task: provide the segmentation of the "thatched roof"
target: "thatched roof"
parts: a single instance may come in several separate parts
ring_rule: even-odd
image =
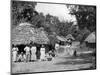
[[[89,35],[84,41],[86,41],[90,43],[95,43],[96,41],[96,34],[97,33],[93,32],[90,34]]]
[[[56,36],[57,39],[61,41],[67,41],[66,38],[65,38],[62,36]]]
[[[12,30],[12,35],[11,40],[12,38],[12,44],[16,44],[14,45],[19,44],[29,44],[31,42],[41,44],[46,44],[50,41],[49,40],[47,36],[46,32],[40,29],[33,28],[29,25],[31,24],[27,25],[20,25],[16,27]],[[26,23],[25,22],[25,24],[26,24]]]
[[[69,33],[66,37],[66,39],[70,39],[75,40],[75,38],[70,34]]]
[[[26,22],[22,23],[20,23],[19,26],[24,26],[26,25],[29,26],[27,25],[31,26],[31,24]]]

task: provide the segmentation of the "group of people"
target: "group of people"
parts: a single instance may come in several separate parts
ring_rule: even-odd
[[[13,47],[12,47],[12,60],[13,62],[24,62],[25,61],[25,62],[30,62],[31,61],[32,62],[32,61],[36,61],[39,60],[39,61],[45,61],[45,60],[48,60],[48,58],[52,58],[52,53],[53,53],[51,50],[46,53],[46,49],[44,45],[41,45],[40,50],[39,51],[37,51],[37,47],[33,44],[31,46],[30,45],[27,45],[23,48],[23,51],[19,52],[20,49],[17,46],[13,45]],[[25,51],[23,52],[23,51]],[[37,53],[38,52],[38,53]],[[39,58],[38,58],[39,57]]]
[[[52,60],[53,56],[54,57],[58,55],[56,54],[59,49],[60,49],[60,45],[59,42],[54,44],[56,45],[54,46],[50,45],[46,45],[42,44],[40,46],[38,45],[40,44],[36,45],[32,43],[33,44],[21,45],[13,45],[12,48],[12,61],[15,62],[22,62],[23,61],[28,62],[32,61],[30,62],[35,61],[44,61],[49,60],[47,61]],[[70,52],[73,54],[73,51],[71,52],[70,48],[71,47],[71,43],[70,42],[64,47],[66,48],[68,53],[70,53]]]

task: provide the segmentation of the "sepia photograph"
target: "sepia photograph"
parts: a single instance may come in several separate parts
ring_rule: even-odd
[[[11,0],[11,52],[11,74],[24,74],[31,73],[31,74],[35,73],[54,72],[74,71],[85,70],[95,70],[96,68],[96,6],[92,5],[71,4],[61,3],[44,2],[28,1],[27,1]]]

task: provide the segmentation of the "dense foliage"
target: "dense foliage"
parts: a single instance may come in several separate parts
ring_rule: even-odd
[[[77,24],[75,25],[73,25],[73,22],[64,21],[60,21],[58,18],[58,17],[50,15],[50,14],[45,15],[42,13],[37,12],[35,9],[35,7],[37,4],[36,2],[32,2],[18,1],[12,1],[12,6],[10,7],[12,7],[11,11],[12,13],[11,17],[12,21],[12,28],[16,26],[20,23],[24,22],[28,22],[32,24],[32,27],[40,28],[41,26],[49,35],[53,35],[55,33],[56,35],[63,36],[68,36],[66,35],[71,34],[76,38],[74,39],[81,41],[85,39],[83,38],[85,38],[92,32],[96,30],[96,7],[94,6],[89,6],[73,5],[67,5],[66,9],[67,8],[68,8],[70,12],[70,15],[72,15],[76,16],[77,22]]]
[[[95,31],[96,29],[96,6],[90,6],[76,5],[69,5],[68,7],[70,11],[71,16],[72,15],[75,15],[77,20],[78,25],[80,29],[84,29],[85,27],[91,31]]]

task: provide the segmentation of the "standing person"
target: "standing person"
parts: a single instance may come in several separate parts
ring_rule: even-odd
[[[55,57],[56,56],[57,56],[56,52],[57,53],[60,46],[59,47],[59,43],[55,43]]]
[[[55,50],[58,50],[59,48],[59,43],[55,43]]]
[[[31,61],[35,61],[36,59],[36,53],[37,49],[35,45],[34,44],[31,48]]]
[[[12,51],[12,61],[14,62],[18,61],[17,60],[18,48],[15,46],[13,46]]]
[[[71,45],[69,43],[66,45],[67,53],[70,57],[71,50],[70,46],[71,48]]]
[[[30,48],[28,44],[24,49],[24,50],[26,53],[26,62],[29,62],[30,60]]]
[[[72,41],[73,40],[69,39],[67,41],[69,45],[72,45]]]
[[[36,45],[37,49],[36,54],[37,60],[40,60],[40,45],[38,44]]]
[[[43,44],[42,47],[40,49],[40,60],[42,61],[46,60],[45,57],[45,48]]]

